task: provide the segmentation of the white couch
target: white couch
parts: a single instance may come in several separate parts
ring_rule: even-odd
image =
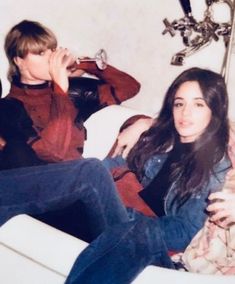
[[[26,215],[19,215],[11,219],[0,228],[0,283],[9,284],[63,284],[69,272],[76,257],[88,244]],[[172,280],[176,284],[234,284],[234,277],[205,275],[201,275],[190,273],[175,271],[153,266],[149,266],[134,280],[133,284],[142,284],[171,283]]]
[[[42,284],[46,283],[51,284],[63,284],[77,255],[88,245],[86,243],[47,225],[26,215],[19,215],[6,222],[0,229],[0,283],[9,284]]]
[[[60,284],[64,282],[69,272],[76,257],[88,244],[34,219],[26,215],[19,215],[11,219],[0,228],[0,283],[9,284],[42,284],[46,283],[51,284]],[[122,106],[111,106],[96,113],[90,117],[86,123],[88,134],[88,140],[85,147],[85,157],[97,157],[101,159],[106,156],[114,142],[119,128],[126,119],[131,116],[138,113],[136,110],[126,108]],[[235,277],[222,276],[202,275],[165,269],[153,266],[149,266],[135,279],[134,284],[168,283],[181,284],[235,284]]]

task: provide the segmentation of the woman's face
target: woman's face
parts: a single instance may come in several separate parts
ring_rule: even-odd
[[[177,91],[175,95],[173,107],[173,112],[174,124],[176,129],[180,136],[181,143],[193,142],[203,133],[205,129],[208,125],[211,119],[211,110],[207,105],[204,99],[198,82],[194,81],[189,81],[182,84]]]
[[[28,53],[25,58],[16,57],[14,61],[18,67],[21,75],[21,81],[22,83],[31,84],[39,84],[51,80],[51,76],[49,72],[49,62],[52,52],[52,50],[48,49],[46,51],[42,52],[39,54]]]

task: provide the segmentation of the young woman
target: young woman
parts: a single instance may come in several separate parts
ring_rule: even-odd
[[[158,216],[150,218],[137,213],[134,209],[130,211],[130,222],[115,226],[107,230],[99,237],[79,256],[72,269],[67,283],[129,283],[148,265],[152,264],[172,268],[176,268],[168,255],[169,251],[179,252],[184,250],[197,232],[201,229],[207,217],[206,209],[208,202],[208,195],[212,192],[221,191],[225,178],[225,176],[231,165],[227,155],[228,134],[229,130],[227,116],[228,98],[225,84],[223,78],[218,74],[211,71],[197,68],[193,68],[185,71],[177,77],[167,91],[160,114],[150,129],[140,139],[129,155],[127,161],[129,166],[136,174],[145,188],[139,193],[141,197]],[[115,163],[123,163],[120,158]]]
[[[85,132],[82,122],[76,123],[77,111],[68,95],[69,80],[69,76],[78,76],[85,72],[95,75],[104,82],[98,86],[99,103],[103,106],[118,103],[133,96],[139,91],[140,85],[136,80],[127,74],[118,70],[111,66],[107,66],[105,70],[99,70],[94,62],[81,63],[78,67],[79,69],[74,72],[68,70],[68,66],[72,64],[75,60],[74,56],[65,48],[58,48],[56,38],[52,31],[37,22],[24,20],[13,27],[8,33],[5,39],[5,50],[9,63],[9,68],[8,77],[11,84],[11,88],[8,97],[12,98],[16,98],[22,101],[26,110],[32,119],[35,127],[40,137],[32,146],[40,158],[49,162],[55,162],[74,159],[81,157],[82,153],[85,136]]]

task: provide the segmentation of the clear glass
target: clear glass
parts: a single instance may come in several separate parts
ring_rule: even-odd
[[[230,227],[228,227],[225,229],[225,233],[226,247],[226,254],[227,258],[232,258],[233,254],[233,252],[232,247],[231,249],[229,245],[231,242],[230,237],[231,239],[230,232]]]
[[[97,66],[100,70],[102,70],[106,69],[107,65],[107,54],[105,50],[103,49],[99,49],[93,58],[78,58],[73,64],[68,67],[69,70],[73,72],[77,69],[78,69],[78,64],[82,62],[95,62]]]
[[[226,227],[228,228],[224,228],[225,232],[225,236],[226,252],[226,256],[228,259],[232,257],[233,256],[233,252],[229,245],[231,243],[230,236],[230,226]],[[215,199],[209,202],[212,203],[210,204],[217,202],[224,202],[224,200],[222,199]],[[229,192],[229,190],[225,189],[223,189],[223,192]],[[211,216],[216,212],[212,212],[208,215]]]

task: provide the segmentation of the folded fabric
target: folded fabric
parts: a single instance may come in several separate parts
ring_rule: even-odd
[[[235,225],[233,225],[228,229],[222,228],[215,224],[211,222],[207,219],[204,226],[196,235],[191,242],[183,254],[182,258],[184,265],[188,271],[193,272],[204,274],[212,274],[231,275],[235,275]]]

